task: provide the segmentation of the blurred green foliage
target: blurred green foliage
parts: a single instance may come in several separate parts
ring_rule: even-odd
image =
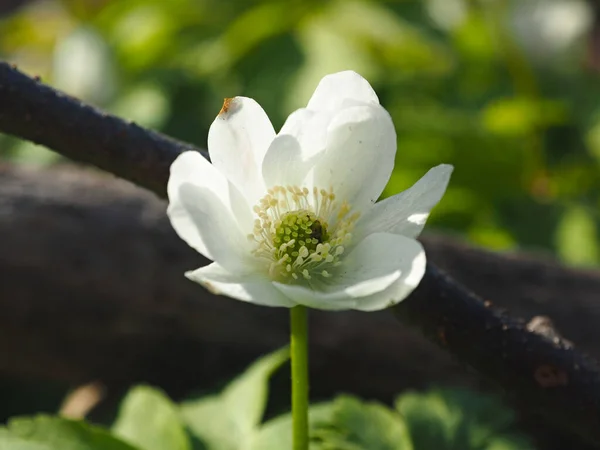
[[[122,402],[118,416],[110,431],[84,422],[44,415],[11,419],[6,427],[0,427],[0,450],[287,450],[292,448],[291,414],[287,413],[263,422],[269,394],[268,388],[271,376],[288,358],[288,349],[282,349],[258,360],[229,384],[219,394],[189,399],[177,405],[159,390],[146,386],[132,388]],[[376,402],[366,402],[354,397],[342,395],[331,401],[312,405],[309,412],[310,450],[533,450],[532,443],[523,435],[515,432],[515,415],[496,398],[465,390],[435,389],[423,394],[409,392],[398,397],[394,409]]]
[[[599,264],[600,150],[600,85],[590,43],[591,7],[583,0],[383,0],[379,1],[355,0],[170,0],[45,0],[30,2],[0,20],[0,56],[61,89],[139,123],[204,146],[208,129],[224,98],[240,94],[258,99],[278,128],[292,110],[304,105],[322,75],[344,69],[355,69],[373,84],[384,106],[392,113],[399,134],[396,168],[384,195],[392,195],[413,183],[433,165],[452,162],[456,168],[447,195],[431,216],[431,225],[460,234],[475,243],[495,249],[524,248],[552,252],[570,264]],[[50,163],[57,157],[32,145],[0,135],[0,156],[21,161]]]

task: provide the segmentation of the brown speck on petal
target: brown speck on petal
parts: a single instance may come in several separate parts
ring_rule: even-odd
[[[534,373],[534,377],[537,382],[541,387],[546,388],[551,388],[560,386],[564,386],[568,384],[568,377],[566,373],[562,370],[554,366],[549,364],[545,364],[537,367]]]
[[[225,98],[223,104],[223,105],[218,115],[220,116],[221,115],[228,113],[232,105],[234,98]]]

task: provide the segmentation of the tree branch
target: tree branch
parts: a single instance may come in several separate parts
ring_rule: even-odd
[[[419,286],[410,298],[393,308],[396,316],[405,322],[418,327],[428,338],[502,387],[513,400],[524,407],[541,415],[559,427],[568,427],[589,441],[598,444],[600,440],[600,372],[597,362],[585,354],[574,349],[571,343],[561,338],[551,326],[535,327],[536,323],[545,322],[539,317],[534,318],[528,326],[493,307],[490,301],[484,301],[429,263],[426,274]]]
[[[148,189],[164,197],[170,165],[179,153],[191,149],[199,151],[206,157],[206,152],[187,144],[108,114],[43,84],[37,79],[28,77],[6,62],[0,62],[0,131],[43,145],[75,161],[90,164]]]
[[[600,371],[597,363],[558,338],[552,339],[528,330],[526,326],[496,311],[467,290],[444,275],[430,263],[422,283],[411,297],[394,308],[395,314],[405,322],[421,329],[425,335],[464,362],[499,384],[518,400],[559,426],[570,430],[592,442],[600,445]],[[103,113],[32,80],[6,64],[0,62],[0,130],[47,146],[75,160],[90,163],[147,188],[164,197],[169,165],[180,151],[193,147]]]

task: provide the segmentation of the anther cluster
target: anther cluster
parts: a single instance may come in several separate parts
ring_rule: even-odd
[[[315,188],[311,192],[306,187],[302,188],[294,186],[277,186],[270,189],[254,208],[257,217],[255,221],[253,234],[248,237],[256,243],[255,256],[264,259],[270,276],[278,278],[282,281],[293,282],[297,280],[311,280],[315,277],[328,278],[333,276],[345,249],[352,237],[351,230],[359,215],[350,213],[351,209],[347,203],[336,204],[334,192]]]

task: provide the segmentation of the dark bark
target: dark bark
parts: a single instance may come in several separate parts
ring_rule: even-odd
[[[464,288],[444,276],[430,263],[423,283],[412,296],[395,309],[397,316],[422,330],[424,334],[465,363],[499,383],[521,401],[547,418],[593,442],[600,443],[599,403],[600,399],[600,377],[597,365],[593,361],[559,340],[552,340],[530,331],[522,324],[496,312]],[[191,147],[98,111],[26,77],[7,65],[0,63],[0,130],[48,146],[73,159],[92,164],[150,189],[163,196],[170,163],[181,150]],[[79,276],[65,280],[69,289],[59,298],[36,311],[24,311],[21,304],[13,314],[35,313],[43,328],[51,320],[59,323],[65,316],[56,314],[56,304],[62,302],[72,308],[73,316],[109,320],[115,331],[136,332],[136,324],[123,317],[115,317],[109,301],[97,311],[88,299],[110,288],[105,283],[113,278],[101,279],[97,270],[84,270],[84,263],[94,265],[104,258],[116,261],[135,254],[149,256],[147,248],[117,248],[116,254],[107,252],[111,240],[103,241],[95,259],[77,260],[77,248],[70,246],[76,241],[74,228],[65,236],[56,252],[56,264],[47,267],[37,280],[39,297],[47,297],[56,281],[54,270],[61,271],[70,266]],[[244,345],[243,333],[250,324],[237,319],[234,330],[224,317],[206,314],[210,309],[197,316],[192,313],[198,304],[189,301],[194,297],[204,297],[209,304],[230,305],[224,299],[211,301],[196,288],[185,295],[166,282],[163,264],[143,273],[121,273],[122,279],[129,282],[122,298],[112,297],[112,301],[129,302],[133,311],[144,316],[147,298],[165,312],[161,317],[177,343],[183,327],[212,329],[213,337],[224,342],[235,342],[235,349]],[[157,244],[174,266],[186,260],[183,253],[171,253],[162,239]],[[257,326],[279,316],[281,312],[261,308],[255,314]],[[334,319],[327,319],[328,333],[332,331],[331,323],[346,323],[344,318],[353,314],[338,314]],[[134,290],[131,275],[137,275],[143,280],[141,290]],[[21,266],[9,264],[17,272],[5,272],[17,279]],[[328,314],[317,313],[314,321],[318,324]],[[183,311],[188,322],[180,323],[176,319]],[[369,373],[369,382],[375,384],[378,374]],[[339,339],[340,329],[330,335],[332,339]],[[81,333],[92,333],[87,322]],[[352,376],[365,376],[365,372],[353,371]],[[38,231],[31,239],[41,239]],[[152,329],[158,324],[146,321]],[[106,331],[101,324],[97,331]],[[16,252],[6,252],[13,258]],[[388,316],[374,314],[375,318]],[[278,329],[272,337],[282,332]],[[267,342],[268,332],[263,338]]]
[[[35,78],[29,78],[5,62],[0,62],[0,131],[46,146],[73,160],[93,165],[142,186],[163,196],[168,176],[169,166],[178,154],[194,147],[153,131],[142,128],[132,122],[128,122],[106,113],[45,85]]]
[[[571,343],[562,339],[551,326],[535,331],[504,313],[494,310],[491,300],[486,303],[430,264],[421,284],[410,298],[393,308],[395,313],[402,321],[418,326],[428,338],[449,351],[460,360],[476,368],[478,372],[503,387],[514,400],[549,419],[558,426],[569,424],[572,429],[591,441],[598,442],[600,435],[597,425],[600,421],[600,369],[596,361],[583,353],[574,350]]]

